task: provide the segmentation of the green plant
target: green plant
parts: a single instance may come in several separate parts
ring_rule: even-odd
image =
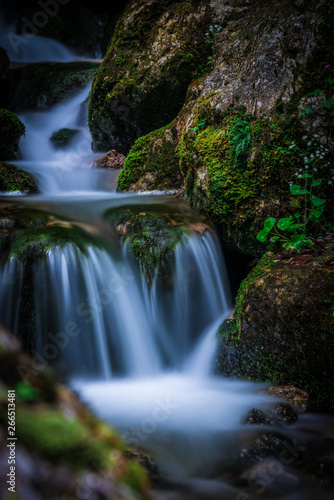
[[[252,114],[247,112],[244,119],[240,118],[233,126],[231,131],[229,134],[231,140],[234,146],[235,150],[235,162],[244,157],[250,145],[251,139],[251,131],[249,125],[248,116]]]
[[[296,183],[290,182],[290,193],[295,196],[303,196],[303,211],[295,213],[293,217],[285,217],[281,218],[277,221],[275,217],[270,217],[265,220],[263,229],[257,235],[257,239],[261,242],[266,242],[270,233],[270,241],[274,243],[281,241],[285,249],[293,249],[299,252],[305,248],[313,248],[314,242],[308,231],[310,224],[319,224],[324,231],[326,228],[325,223],[324,212],[327,200],[314,194],[314,190],[326,182],[332,184],[331,180],[327,181],[317,175],[318,169],[324,161],[328,149],[323,146],[316,143],[316,138],[308,140],[307,136],[304,136],[302,140],[307,141],[308,155],[302,152],[301,153],[304,157],[304,168],[300,168],[295,176],[302,181],[302,185]],[[297,148],[296,143],[292,142],[289,148]]]

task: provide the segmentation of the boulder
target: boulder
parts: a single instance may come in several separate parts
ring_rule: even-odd
[[[68,147],[79,132],[79,130],[75,129],[63,128],[53,133],[50,138],[50,141],[54,147],[54,148],[59,149],[64,149]]]
[[[330,265],[333,247],[331,246],[318,257],[314,257],[301,267],[294,267],[289,260],[278,260],[274,254],[268,253],[264,255],[241,285],[236,298],[235,312],[225,321],[220,330],[219,370],[223,375],[270,382],[279,385],[293,385],[309,393],[311,407],[334,409],[334,383],[331,374],[331,365],[334,353],[334,320],[333,316],[334,296],[334,267]],[[290,398],[288,389],[285,394]],[[306,396],[302,393],[304,401]]]
[[[81,90],[90,84],[99,66],[99,62],[81,61],[76,61],[69,63],[34,63],[28,64],[22,67],[16,67],[11,70],[6,83],[6,100],[8,108],[17,112],[33,110],[46,110],[61,102],[74,96]]]
[[[125,154],[137,138],[169,123],[179,112],[185,100],[187,88],[201,64],[206,61],[210,53],[210,46],[205,36],[209,21],[210,8],[207,2],[196,0],[176,2],[172,0],[141,0],[140,2],[132,0],[128,4],[117,25],[106,55],[94,80],[89,111],[89,124],[93,140],[93,150],[98,151],[106,151],[112,148]]]

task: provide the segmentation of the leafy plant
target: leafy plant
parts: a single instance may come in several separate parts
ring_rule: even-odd
[[[231,140],[234,145],[235,149],[235,159],[236,161],[244,156],[248,149],[251,141],[251,131],[249,125],[249,121],[244,119],[239,119],[234,125],[229,135],[230,135]],[[251,113],[246,113],[246,118],[249,114]]]
[[[263,229],[257,235],[257,239],[261,242],[266,242],[270,234],[270,241],[274,243],[281,241],[285,249],[293,249],[299,252],[305,248],[312,248],[314,244],[312,238],[308,233],[310,223],[319,224],[323,228],[325,220],[324,215],[326,200],[314,194],[314,190],[319,187],[325,182],[331,184],[333,182],[317,176],[319,162],[323,162],[327,149],[320,145],[316,146],[316,137],[306,142],[310,155],[304,155],[304,169],[300,168],[296,176],[303,181],[302,185],[290,182],[290,193],[295,196],[304,196],[303,212],[296,212],[293,217],[287,217],[281,218],[277,221],[275,217],[270,217],[265,220]],[[290,147],[298,148],[295,143],[291,143]],[[307,141],[307,135],[302,138]]]

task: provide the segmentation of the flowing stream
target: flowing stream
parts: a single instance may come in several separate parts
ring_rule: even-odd
[[[127,242],[122,242],[106,219],[105,214],[124,208],[140,206],[141,210],[157,207],[187,215],[193,213],[184,201],[162,194],[148,195],[115,193],[117,172],[93,168],[95,156],[91,151],[85,102],[91,89],[86,88],[76,96],[49,111],[20,115],[28,130],[20,145],[19,160],[16,164],[33,173],[37,179],[40,191],[39,195],[1,198],[14,206],[33,208],[54,214],[65,224],[73,223],[84,228],[97,239],[98,244],[87,244],[85,253],[70,242],[64,246],[51,249],[46,258],[35,262],[32,269],[32,283],[36,338],[35,355],[41,363],[50,364],[66,377],[71,387],[78,391],[98,415],[117,428],[132,448],[144,450],[152,455],[163,472],[176,480],[184,481],[197,477],[205,481],[205,494],[188,498],[251,498],[238,496],[237,489],[208,480],[224,468],[256,430],[240,423],[250,409],[270,406],[273,400],[257,391],[263,386],[250,383],[219,378],[213,375],[217,328],[231,312],[233,305],[224,258],[216,235],[208,230],[201,236],[193,232],[186,233],[175,250],[167,283],[154,276],[151,287],[143,276]],[[2,264],[0,271],[0,318],[5,325],[14,331],[18,328],[20,301],[24,277],[23,266],[13,257]],[[54,149],[49,140],[52,133],[64,127],[76,128],[79,132],[70,148],[62,151]],[[197,491],[203,490],[203,484],[198,482]]]

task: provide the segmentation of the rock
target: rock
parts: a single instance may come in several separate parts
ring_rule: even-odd
[[[175,118],[185,101],[187,88],[202,62],[206,64],[210,51],[210,46],[205,37],[205,32],[209,23],[209,4],[200,0],[175,2],[170,0],[163,2],[159,0],[147,0],[139,2],[132,0],[128,4],[119,21],[105,57],[94,80],[89,110],[89,123],[95,151],[105,151],[113,148],[125,155],[137,138],[165,125]]]
[[[242,283],[236,298],[236,307],[234,317],[225,322],[221,329],[219,363],[221,374],[244,377],[254,380],[270,382],[279,385],[296,385],[309,394],[312,404],[322,408],[334,408],[334,383],[331,376],[331,360],[334,354],[333,332],[334,270],[332,266],[327,266],[325,262],[331,252],[329,248],[321,256],[313,258],[303,269],[294,268],[275,258],[275,254],[265,254],[249,275]],[[303,408],[304,402],[298,402]]]
[[[176,189],[183,193],[190,204],[211,218],[215,223],[225,247],[247,256],[261,256],[265,247],[255,238],[268,217],[280,218],[293,216],[296,210],[302,209],[301,200],[290,194],[289,183],[294,183],[299,170],[304,168],[304,158],[313,155],[315,167],[322,170],[322,174],[328,183],[332,182],[333,162],[331,152],[318,147],[332,144],[333,129],[331,125],[328,80],[332,75],[333,42],[330,33],[332,15],[324,3],[315,10],[309,8],[301,2],[276,1],[271,5],[261,2],[231,0],[227,1],[211,1],[211,28],[217,32],[214,37],[206,26],[207,37],[214,48],[210,65],[205,65],[206,71],[189,85],[186,100],[179,114],[168,124],[137,140],[127,157],[124,168],[118,180],[118,191],[130,191]],[[119,105],[124,118],[124,130],[128,127],[127,120],[132,121],[129,93]],[[301,116],[301,108],[308,108],[310,99],[318,102],[311,114]],[[330,184],[323,183],[321,198],[331,199]],[[326,213],[327,221],[332,224],[334,210],[331,204]],[[302,139],[305,135],[316,140],[313,146]],[[96,131],[96,143],[105,139]],[[117,58],[118,48],[115,44],[114,49]]]
[[[58,149],[62,149],[66,148],[71,144],[72,140],[76,137],[80,130],[74,129],[63,128],[53,133],[51,137],[50,136],[50,141],[55,148]]]
[[[38,193],[38,187],[36,182],[34,178],[30,173],[23,170],[19,168],[12,164],[0,161],[0,192],[22,192],[27,194],[34,193]]]
[[[13,68],[10,72],[6,84],[6,99],[9,109],[19,112],[30,110],[46,110],[59,103],[74,96],[82,89],[90,84],[95,74],[99,67],[99,63],[91,61],[76,61],[68,63],[51,63],[45,62],[28,64],[22,67]]]
[[[124,163],[125,159],[125,156],[115,150],[110,150],[109,152],[93,161],[96,167],[103,168],[119,169],[123,168]]]
[[[288,386],[274,386],[267,388],[264,392],[271,395],[285,400],[299,413],[304,413],[308,406],[309,394],[308,396],[307,392],[299,388],[290,385]]]
[[[17,116],[12,112],[6,109],[0,109],[0,128],[1,132],[0,145],[0,160],[10,160],[15,159],[15,153],[18,149],[19,141],[21,137],[25,134],[25,126]]]
[[[243,424],[254,425],[260,425],[280,427],[284,426],[286,424],[294,423],[298,418],[296,411],[288,404],[281,403],[276,405],[273,410],[265,410],[265,411],[253,408],[255,409],[250,410],[246,416],[243,420]]]

